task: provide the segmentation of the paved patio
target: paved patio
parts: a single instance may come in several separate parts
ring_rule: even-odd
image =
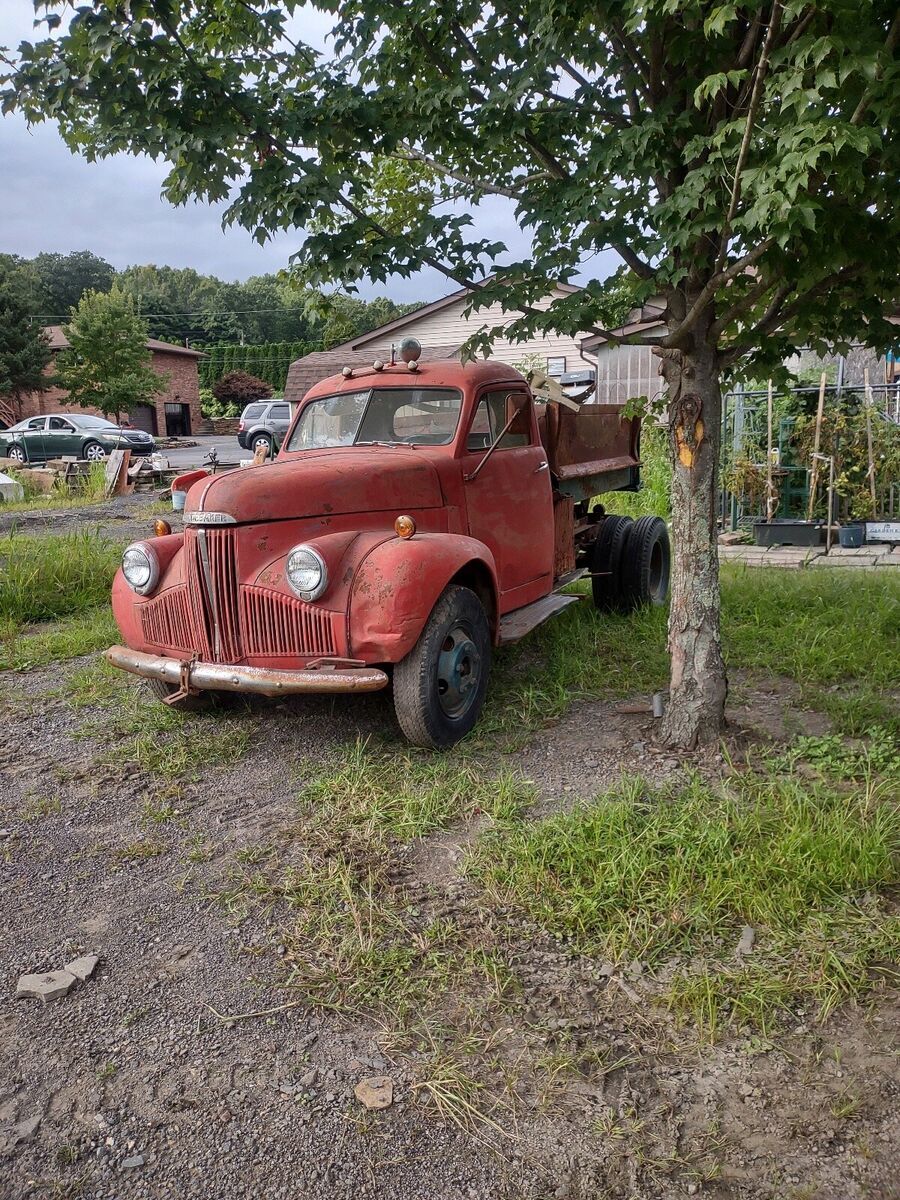
[[[744,563],[749,566],[767,566],[798,569],[803,568],[900,568],[900,545],[875,543],[852,549],[835,545],[827,555],[824,547],[765,547],[739,543],[719,546],[720,561]]]

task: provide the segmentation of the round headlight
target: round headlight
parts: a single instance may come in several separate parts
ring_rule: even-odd
[[[327,586],[327,570],[323,558],[310,546],[300,545],[291,550],[287,557],[286,574],[290,586],[301,599],[308,602],[314,601],[323,594]]]
[[[122,572],[130,587],[137,593],[143,595],[153,590],[159,579],[159,563],[155,553],[146,543],[134,543],[124,550],[122,561]]]

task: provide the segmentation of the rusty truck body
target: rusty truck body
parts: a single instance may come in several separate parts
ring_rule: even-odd
[[[492,650],[516,639],[579,598],[563,590],[581,575],[590,574],[596,607],[608,610],[666,601],[669,571],[668,536],[661,519],[612,517],[593,499],[608,491],[638,486],[640,423],[616,406],[585,404],[576,410],[537,400],[522,375],[502,362],[418,362],[351,368],[316,385],[306,395],[274,462],[220,474],[194,473],[185,504],[184,529],[128,546],[113,586],[113,609],[123,642],[106,652],[113,664],[145,678],[164,702],[187,704],[206,692],[233,691],[279,696],[293,693],[369,691],[391,686],[398,723],[410,742],[431,747],[450,746],[472,729],[483,706]]]

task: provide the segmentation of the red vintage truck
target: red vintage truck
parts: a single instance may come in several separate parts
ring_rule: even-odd
[[[666,527],[662,519],[608,516],[593,497],[639,484],[639,420],[623,417],[618,406],[540,401],[519,372],[500,362],[418,361],[416,345],[403,344],[404,362],[350,368],[313,386],[302,402],[275,462],[219,474],[195,473],[186,498],[183,533],[166,533],[127,547],[113,586],[113,609],[124,643],[107,650],[110,663],[147,679],[155,694],[166,703],[186,705],[208,692],[232,691],[270,695],[365,691],[391,687],[398,723],[409,741],[427,747],[451,746],[472,729],[483,707],[493,647],[520,638],[577,598],[561,589],[589,573],[597,607],[618,610],[667,600],[670,555]]]

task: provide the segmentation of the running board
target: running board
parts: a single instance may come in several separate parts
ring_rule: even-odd
[[[501,618],[499,627],[501,644],[514,642],[525,636],[550,617],[570,605],[584,599],[579,595],[570,595],[550,594],[530,604],[506,614]]]

